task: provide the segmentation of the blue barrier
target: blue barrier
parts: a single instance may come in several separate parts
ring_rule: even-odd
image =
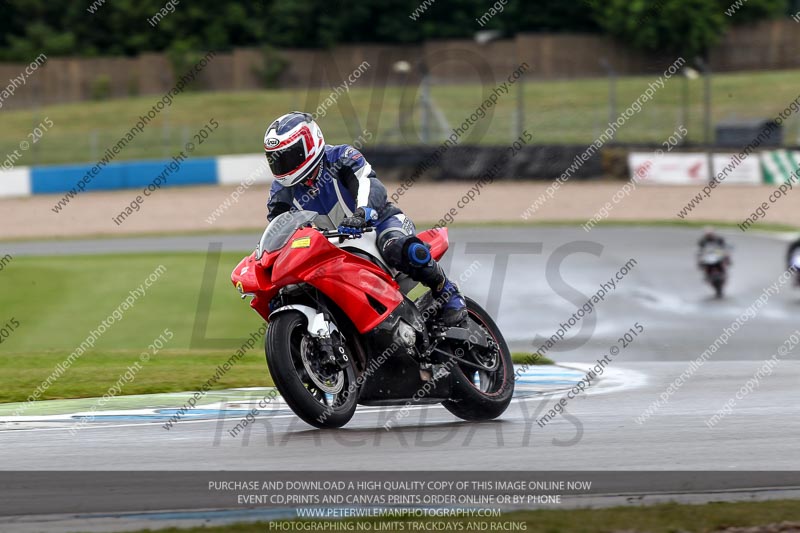
[[[218,175],[216,158],[195,158],[178,163],[173,160],[133,161],[127,162],[109,163],[98,172],[85,187],[86,191],[144,188],[164,172],[166,182],[162,187],[189,185],[218,184]],[[36,167],[30,168],[31,194],[65,193],[71,190],[77,190],[76,186],[95,165],[89,164],[67,165]]]

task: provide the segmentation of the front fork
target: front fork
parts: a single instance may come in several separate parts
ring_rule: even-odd
[[[347,367],[350,363],[340,332],[326,311],[320,312],[312,307],[299,304],[288,304],[280,307],[271,312],[269,316],[270,322],[276,314],[292,311],[298,311],[306,316],[307,330],[309,334],[315,341],[325,362],[343,369]]]

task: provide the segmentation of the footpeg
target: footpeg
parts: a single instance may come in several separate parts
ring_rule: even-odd
[[[433,382],[440,380],[449,376],[450,372],[446,365],[437,365],[434,367],[433,378]]]

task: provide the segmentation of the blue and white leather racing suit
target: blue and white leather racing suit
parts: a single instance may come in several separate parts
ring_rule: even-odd
[[[293,208],[312,211],[328,216],[337,227],[346,217],[350,217],[358,207],[369,207],[377,212],[378,217],[375,223],[378,248],[387,264],[407,274],[420,274],[414,268],[410,269],[403,257],[403,248],[412,237],[415,241],[416,229],[414,223],[396,206],[388,200],[386,189],[360,151],[349,145],[326,145],[320,172],[311,183],[302,183],[285,188],[276,181],[272,184],[268,204],[269,220]]]
[[[464,317],[465,309],[464,301],[455,285],[448,281],[440,265],[434,260],[416,235],[415,224],[400,209],[388,200],[386,189],[378,179],[371,166],[357,149],[348,145],[327,146],[321,163],[322,167],[314,179],[286,188],[276,181],[272,184],[268,206],[270,221],[277,216],[293,209],[313,211],[328,216],[337,227],[346,217],[351,217],[356,209],[368,207],[377,212],[377,219],[374,223],[377,234],[377,246],[385,262],[390,266],[431,288],[435,296],[444,294],[443,316],[450,314],[448,322],[456,322]]]

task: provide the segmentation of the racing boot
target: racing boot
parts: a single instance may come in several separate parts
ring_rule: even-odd
[[[441,321],[448,327],[460,326],[467,316],[466,302],[455,283],[448,280],[442,268],[431,256],[428,247],[420,242],[412,242],[407,249],[407,256],[409,261],[414,268],[411,277],[430,288],[434,299],[434,305],[439,309],[438,314]]]
[[[466,302],[455,283],[445,278],[444,282],[440,290],[432,287],[433,296],[437,302],[442,302],[439,316],[442,322],[447,326],[453,327],[461,325],[467,318],[467,311]]]

